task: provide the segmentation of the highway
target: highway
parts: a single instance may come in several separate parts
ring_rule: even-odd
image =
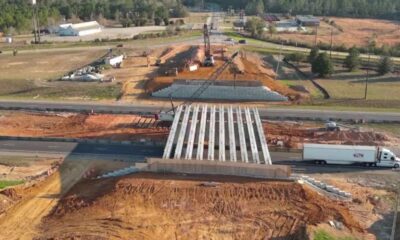
[[[163,153],[163,147],[159,147],[138,145],[123,145],[101,144],[74,143],[70,142],[58,142],[36,141],[1,140],[0,141],[0,155],[16,155],[39,156],[56,156],[67,157],[71,155],[80,155],[101,156],[109,157],[117,159],[129,157],[128,158],[143,162],[146,157],[160,157]]]
[[[95,144],[79,143],[57,142],[35,141],[0,140],[0,156],[27,156],[50,157],[63,157],[67,158],[71,156],[89,157],[97,159],[122,160],[136,162],[144,162],[147,157],[161,157],[163,153],[163,147],[126,145]],[[293,173],[302,174],[327,173],[340,173],[359,172],[365,174],[371,173],[378,174],[390,174],[394,172],[389,169],[381,168],[369,168],[358,166],[326,165],[327,166],[314,165],[314,164],[301,161],[302,158],[301,153],[271,152],[271,156],[273,160],[273,164],[280,165],[288,165],[292,167]]]
[[[0,109],[7,110],[22,110],[45,111],[85,112],[103,113],[128,114],[154,114],[159,112],[164,107],[170,105],[165,102],[161,102],[154,104],[149,104],[145,102],[132,104],[115,102],[117,103],[109,103],[87,102],[83,103],[71,102],[60,102],[32,101],[0,100]],[[290,108],[266,107],[262,106],[257,108],[259,109],[261,118],[288,118],[311,119],[315,119],[326,120],[331,119],[354,120],[358,120],[362,119],[368,121],[373,121],[400,122],[400,112],[367,112],[345,111],[323,110],[300,109]]]

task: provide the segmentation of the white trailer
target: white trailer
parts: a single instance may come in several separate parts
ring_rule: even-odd
[[[359,164],[366,166],[374,166],[385,167],[400,168],[400,160],[393,152],[388,149],[379,147],[369,146],[362,146],[340,145],[316,144],[304,144],[303,156],[303,160],[313,161],[317,164],[340,164],[344,165]]]

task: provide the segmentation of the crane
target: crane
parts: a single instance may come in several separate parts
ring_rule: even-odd
[[[205,59],[203,65],[206,66],[214,66],[215,64],[214,56],[212,55],[211,50],[210,33],[210,31],[207,24],[204,24],[203,34],[204,38],[204,43]]]
[[[219,68],[206,80],[201,84],[197,90],[193,93],[191,97],[177,107],[184,105],[190,105],[192,100],[197,98],[203,94],[207,89],[229,66],[233,64],[233,60],[238,56],[239,52],[235,52],[231,57],[230,59],[229,59]],[[159,115],[156,116],[157,120],[172,122],[174,118],[175,114],[175,108],[173,102],[172,95],[171,93],[170,98],[171,103],[172,107],[173,108],[167,111],[161,111]]]

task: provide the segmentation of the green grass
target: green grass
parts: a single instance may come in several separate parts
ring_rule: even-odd
[[[8,187],[19,185],[24,183],[24,181],[22,180],[0,180],[0,190]]]
[[[302,86],[306,88],[306,89],[313,98],[318,99],[322,99],[323,97],[322,93],[308,80],[277,80],[280,82],[291,88],[293,88],[297,86]]]
[[[285,108],[294,109],[294,108],[298,109],[321,110],[343,111],[364,112],[391,112],[400,113],[400,108],[390,107],[381,107],[365,104],[356,104],[352,105],[351,101],[342,101],[339,103],[332,103],[327,100],[315,100],[302,103],[299,105],[272,105],[268,107],[275,108]]]
[[[342,237],[336,238],[330,235],[326,232],[323,230],[317,230],[313,239],[314,240],[357,240],[356,238],[350,237]]]
[[[115,100],[119,98],[121,93],[121,85],[116,84],[100,83],[93,83],[71,82],[62,82],[56,81],[52,82],[45,87],[37,86],[32,81],[27,84],[23,86],[19,85],[13,86],[19,91],[10,91],[10,87],[6,92],[0,90],[0,98],[14,99],[18,99],[20,98],[24,99],[28,98],[43,99],[52,99],[56,100],[67,99],[75,99],[98,100]]]
[[[365,83],[360,80],[356,81],[353,80],[319,79],[316,81],[321,84],[329,93],[333,99],[363,99],[365,95]],[[379,82],[369,83],[367,97],[368,100],[388,100],[386,101],[395,100],[400,100],[400,96],[399,92],[400,86],[400,80],[396,81],[398,82],[392,81],[394,82]]]

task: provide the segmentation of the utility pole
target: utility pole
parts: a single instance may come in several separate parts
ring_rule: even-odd
[[[315,29],[315,44],[314,42],[315,47],[317,47],[318,35],[318,27],[316,24]]]
[[[33,16],[34,34],[34,41],[36,44],[40,43],[41,39],[40,38],[40,24],[38,18],[38,9],[37,5],[36,0],[31,0],[31,2],[33,10]]]
[[[276,73],[275,78],[275,80],[277,80],[278,74],[279,69],[282,56],[283,44],[283,39],[281,42],[281,45],[279,53],[279,57],[276,70],[275,73]]]
[[[331,28],[331,32],[330,47],[330,60],[332,60],[332,55],[333,41],[333,28]]]
[[[368,56],[367,69],[367,74],[365,84],[365,94],[364,99],[367,100],[368,87],[369,75],[370,59],[370,54],[371,56],[370,50],[369,48],[368,52]]]

